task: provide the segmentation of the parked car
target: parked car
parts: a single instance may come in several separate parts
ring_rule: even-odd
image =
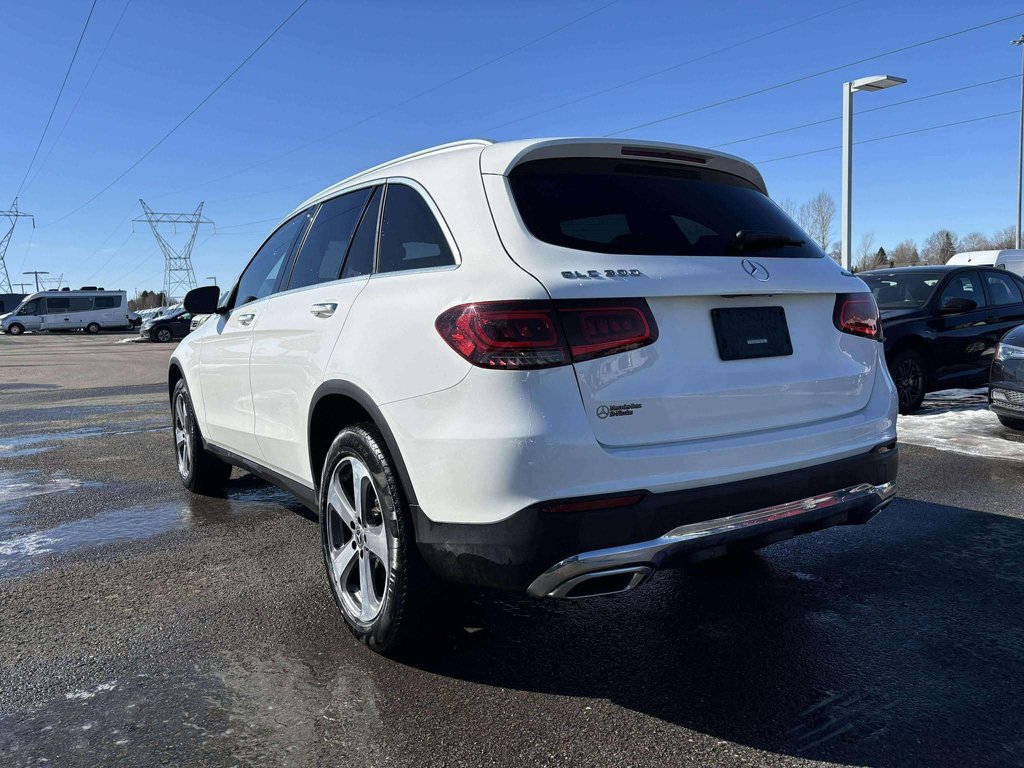
[[[1024,432],[1024,326],[1019,326],[1005,335],[997,346],[991,368],[989,384],[989,406],[1005,427]]]
[[[946,266],[908,267],[864,272],[859,275],[871,288],[881,312],[888,366],[897,387],[901,413],[911,413],[919,408],[926,393],[951,388],[985,387],[996,346],[1005,333],[1024,321],[1024,280],[1002,269]]]
[[[155,342],[167,343],[175,339],[183,338],[190,333],[191,327],[192,315],[181,306],[166,312],[160,316],[144,320],[140,328],[140,337]]]
[[[28,295],[15,311],[0,320],[0,327],[8,334],[19,335],[27,331],[71,331],[83,329],[89,333],[97,333],[102,329],[122,329],[130,327],[130,323],[126,292],[91,289],[76,290],[43,291]]]
[[[1024,250],[1014,249],[1005,249],[1001,250],[986,250],[957,253],[947,261],[947,265],[958,266],[972,265],[977,266],[990,266],[1007,270],[1018,275],[1024,275]]]
[[[168,381],[178,470],[187,489],[217,493],[236,464],[289,490],[319,514],[323,556],[334,600],[353,634],[384,653],[418,636],[437,579],[511,589],[536,597],[579,598],[634,589],[656,571],[840,524],[865,523],[893,498],[897,467],[896,392],[885,367],[875,303],[865,285],[826,256],[768,197],[761,174],[747,161],[709,150],[660,143],[598,139],[560,139],[507,142],[465,141],[410,155],[351,177],[299,205],[260,246],[223,303],[212,285],[189,292],[186,310],[219,315],[184,339],[171,356]]]
[[[214,315],[208,314],[199,314],[197,315],[193,315],[190,324],[190,332],[195,330],[204,322]]]

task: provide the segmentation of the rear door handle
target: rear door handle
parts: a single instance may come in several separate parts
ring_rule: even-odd
[[[310,312],[315,316],[321,318],[329,318],[334,314],[338,306],[339,305],[335,302],[314,303],[310,308]]]
[[[996,316],[991,316],[987,317],[985,322],[989,324],[993,324],[999,322],[1000,318]]]
[[[250,313],[246,314],[239,315],[238,319],[239,325],[243,326],[247,326],[251,324],[255,318],[255,314]]]

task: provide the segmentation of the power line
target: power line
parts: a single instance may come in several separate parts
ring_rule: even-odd
[[[856,0],[840,6],[812,15],[748,38],[739,42],[717,49],[687,60],[611,86],[603,88],[561,103],[485,129],[483,133],[496,130],[598,97],[643,81],[707,59],[720,54],[739,48],[798,26],[862,3],[865,0]]]
[[[65,119],[60,131],[50,146],[44,158],[37,167],[35,173],[26,188],[31,187],[38,178],[60,140],[72,117],[86,92],[120,25],[132,0],[127,0],[105,44],[75,102]]]
[[[124,247],[134,234],[134,232],[130,232],[124,240],[111,254],[85,281],[88,285],[93,279],[93,278],[100,274]]]
[[[857,114],[864,114],[888,109],[912,103],[969,90],[980,87],[1009,80],[1019,79],[1021,75],[1017,74],[999,78],[903,100],[871,108],[859,110]],[[841,120],[841,115],[800,124],[710,146],[715,149],[782,134]]]
[[[44,128],[17,192],[16,197],[20,195],[40,149],[67,82],[95,8],[97,0],[93,0],[89,12],[70,61],[67,68],[61,85],[46,122]]]
[[[305,142],[274,156],[249,165],[202,183],[183,188],[157,196],[162,197],[188,191],[225,180],[291,155],[311,146],[325,141],[439,90],[472,74],[507,58],[599,13],[616,4],[622,0],[612,0],[560,26],[492,58],[482,62],[400,101],[392,104],[322,136]]]
[[[873,143],[911,135],[993,119],[1013,115],[1019,115],[1018,109],[969,119],[900,132],[854,142],[855,145]],[[763,165],[769,163],[842,149],[840,145],[836,145],[773,158],[765,160],[756,161],[755,165]]]
[[[301,0],[286,18],[282,21],[222,80],[169,131],[165,134],[141,156],[108,184],[76,208],[52,222],[49,226],[62,222],[90,204],[110,189],[119,181],[141,163],[159,147],[197,112],[252,59],[310,0]]]
[[[836,72],[840,70],[925,46],[959,36],[1024,16],[1024,11],[1012,15],[949,33],[936,37],[825,69],[753,91],[631,126],[605,134],[606,137],[615,136],[729,104]]]

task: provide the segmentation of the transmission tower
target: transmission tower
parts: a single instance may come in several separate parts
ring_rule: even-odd
[[[6,252],[13,235],[15,227],[19,218],[27,217],[32,219],[33,229],[35,225],[34,216],[18,211],[17,198],[15,198],[8,211],[0,211],[0,216],[7,218],[8,229],[0,241],[0,293],[12,293],[13,290],[5,260]]]
[[[187,292],[197,286],[191,259],[191,255],[199,227],[205,224],[213,226],[214,222],[201,216],[204,203],[201,202],[194,213],[161,213],[152,211],[144,201],[139,199],[145,216],[133,220],[133,232],[135,223],[148,223],[165,258],[164,285],[164,294],[169,305],[182,299]],[[180,250],[176,249],[163,237],[158,226],[170,224],[176,234],[178,225],[188,225],[191,229],[189,237]]]

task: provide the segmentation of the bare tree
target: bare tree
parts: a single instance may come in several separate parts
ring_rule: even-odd
[[[792,219],[797,220],[799,215],[799,207],[795,200],[788,197],[781,200],[776,201],[777,205]]]
[[[994,233],[989,240],[989,248],[998,250],[1013,249],[1016,247],[1016,232],[1015,227],[1011,225]]]
[[[875,240],[874,232],[868,232],[861,235],[856,252],[856,257],[854,261],[857,271],[871,268],[868,264],[873,258],[875,254],[874,248]]]
[[[955,234],[949,230],[943,229],[930,234],[922,246],[921,256],[923,263],[930,265],[943,265],[958,251],[958,240]]]
[[[917,247],[913,240],[908,239],[901,242],[896,245],[889,254],[889,258],[894,266],[904,266],[915,265],[921,262]]]
[[[801,226],[819,246],[824,252],[829,252],[837,209],[836,203],[833,197],[823,190],[801,206],[798,213],[798,221]]]
[[[985,250],[991,248],[989,237],[980,232],[971,232],[962,238],[959,243],[959,251],[963,252]]]

